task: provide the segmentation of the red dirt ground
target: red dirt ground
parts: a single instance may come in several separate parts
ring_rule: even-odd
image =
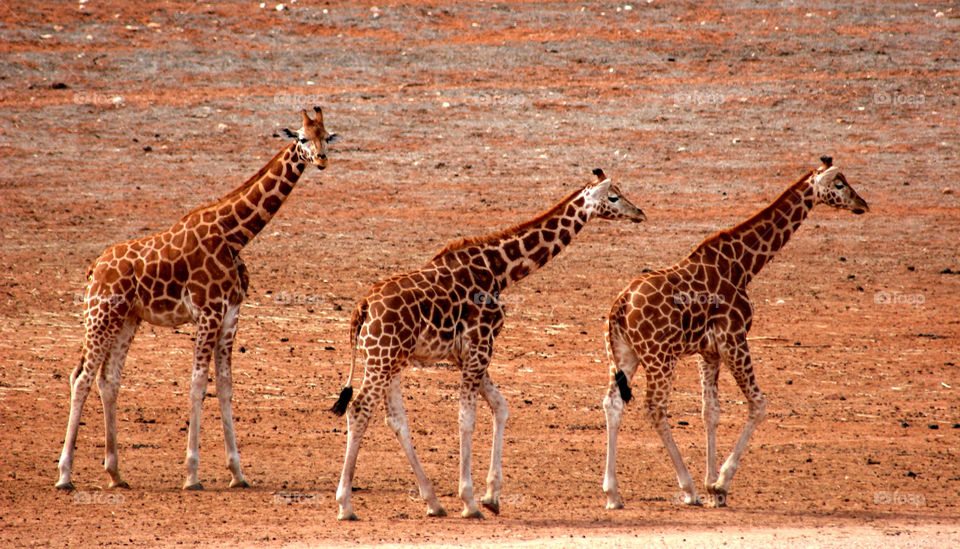
[[[770,9],[758,3],[573,3],[291,3],[278,12],[274,4],[90,2],[0,4],[0,235],[0,546],[165,545],[313,545],[398,543],[559,545],[724,544],[950,545],[960,540],[960,383],[958,121],[960,15],[954,3],[789,3]],[[621,430],[619,470],[626,510],[606,511],[601,485],[606,433],[601,405],[607,374],[601,328],[611,299],[643,269],[671,265],[709,235],[754,213],[825,154],[829,152],[872,209],[864,216],[819,208],[750,287],[756,310],[752,347],[759,382],[768,396],[768,419],[756,432],[732,486],[727,510],[677,506],[675,475],[658,438],[632,403]],[[650,217],[640,226],[595,221],[570,249],[509,293],[509,314],[490,371],[511,406],[505,442],[503,513],[476,522],[457,515],[457,373],[441,365],[405,372],[404,387],[415,445],[451,517],[427,520],[406,460],[383,422],[372,424],[361,452],[354,500],[361,523],[337,523],[334,496],[345,443],[345,421],[328,413],[349,361],[347,325],[352,305],[368,286],[391,273],[418,267],[451,239],[490,232],[534,216],[586,181],[594,167],[603,168]],[[52,489],[68,411],[68,376],[78,359],[86,266],[109,244],[163,230],[190,209],[227,192],[261,167],[284,143],[273,132],[298,123],[296,110],[323,104],[328,128],[342,135],[326,172],[309,171],[275,219],[243,253],[252,279],[235,351],[235,408],[241,456],[251,489],[228,490],[216,400],[206,401],[201,448],[202,493],[181,491],[192,330],[142,327],[128,357],[119,408],[120,463],[131,490],[104,491],[102,412],[94,395],[85,407],[71,494]],[[670,408],[674,434],[695,477],[702,477],[704,448],[695,360],[683,364]],[[728,452],[745,418],[745,404],[728,374],[721,375],[720,452]],[[489,414],[481,404],[473,470],[481,493],[490,444]]]

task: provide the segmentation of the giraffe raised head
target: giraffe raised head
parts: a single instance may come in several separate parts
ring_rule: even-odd
[[[624,219],[637,223],[647,220],[644,212],[625,197],[618,186],[613,184],[600,168],[593,170],[593,174],[597,179],[592,188],[586,195],[588,203],[592,203],[597,218],[610,220]]]
[[[322,110],[319,106],[315,106],[316,119],[311,119],[306,110],[301,110],[302,126],[297,132],[293,132],[285,127],[282,131],[284,135],[291,138],[297,139],[299,152],[301,157],[310,161],[321,170],[325,169],[327,162],[327,145],[334,143],[339,140],[339,134],[328,134],[324,127]]]
[[[857,215],[870,211],[868,205],[850,185],[838,167],[833,165],[831,156],[821,156],[822,165],[813,175],[813,185],[817,198],[817,202],[829,205],[839,209],[846,209]]]

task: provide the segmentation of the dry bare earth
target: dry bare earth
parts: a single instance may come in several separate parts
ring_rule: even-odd
[[[872,2],[763,5],[754,1],[697,7],[664,2],[614,3],[355,4],[296,2],[277,12],[272,4],[91,2],[84,3],[13,2],[0,6],[0,196],[2,337],[0,341],[0,540],[5,546],[60,545],[436,543],[582,546],[600,543],[913,545],[957,544],[960,514],[958,320],[958,272],[958,13],[950,2],[900,6]],[[483,521],[427,520],[406,461],[389,431],[378,422],[369,430],[361,453],[355,500],[362,523],[337,524],[333,497],[345,442],[343,421],[327,413],[349,358],[346,328],[351,306],[369,285],[390,273],[417,267],[450,239],[497,230],[538,213],[587,180],[593,167],[603,167],[650,216],[640,227],[597,222],[565,253],[509,294],[509,315],[490,370],[511,405],[505,450],[504,511]],[[754,357],[771,412],[751,442],[725,510],[676,506],[674,473],[655,433],[631,404],[621,433],[620,474],[627,510],[606,512],[600,485],[604,452],[602,321],[615,294],[642,270],[676,262],[706,236],[757,211],[828,152],[872,206],[867,216],[818,209],[751,288],[756,310]],[[88,402],[78,447],[73,495],[52,489],[68,407],[67,379],[78,358],[81,332],[79,299],[87,264],[111,243],[160,231],[192,208],[237,186],[283,145],[273,132],[296,123],[296,109],[324,104],[329,128],[345,136],[326,172],[309,172],[278,216],[244,252],[254,286],[243,311],[235,361],[235,406],[241,454],[252,489],[228,491],[216,400],[208,400],[202,436],[202,493],[181,492],[192,329],[142,328],[127,362],[120,402],[121,465],[133,489],[103,492],[101,411],[96,397]],[[433,366],[405,373],[405,391],[415,444],[449,511],[457,511],[456,371]],[[703,472],[703,436],[694,363],[684,362],[671,407],[675,435],[696,477]],[[729,375],[722,379],[721,451],[729,451],[746,409]],[[483,480],[490,433],[486,420],[478,429],[474,475]]]

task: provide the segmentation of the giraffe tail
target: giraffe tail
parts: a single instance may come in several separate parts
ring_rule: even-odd
[[[621,369],[616,369],[615,378],[620,394],[622,400],[627,404],[632,398],[632,391],[627,380],[625,375]]]
[[[357,306],[352,314],[350,327],[351,349],[351,366],[347,380],[337,400],[330,410],[336,415],[341,416],[346,412],[353,395],[352,381],[355,368],[357,342],[360,330],[366,318],[368,305],[365,298]]]

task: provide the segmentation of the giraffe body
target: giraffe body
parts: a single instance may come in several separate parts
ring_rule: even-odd
[[[609,509],[623,507],[616,479],[616,441],[625,402],[632,398],[628,383],[639,370],[646,376],[645,409],[675,466],[684,504],[702,504],[667,424],[667,405],[677,363],[684,356],[698,355],[707,446],[705,484],[707,503],[724,507],[729,485],[753,431],[765,416],[766,401],[756,381],[746,340],[754,312],[745,286],[784,245],[817,202],[863,214],[868,206],[850,186],[828,156],[823,158],[824,166],[804,176],[764,210],[740,224],[707,239],[685,259],[668,268],[646,274],[634,280],[615,300],[607,321],[606,346],[611,365],[610,382],[604,401],[608,437],[607,459],[603,485]],[[727,365],[749,406],[747,421],[732,453],[717,472],[715,435],[719,413],[717,382],[721,365]]]
[[[334,411],[347,414],[348,436],[344,466],[337,492],[340,519],[356,519],[351,502],[352,484],[360,443],[371,415],[382,401],[386,403],[387,425],[394,431],[415,473],[421,496],[427,501],[427,515],[438,516],[446,514],[414,451],[401,397],[400,371],[409,363],[431,363],[444,360],[458,365],[461,372],[460,399],[460,480],[458,493],[464,505],[463,517],[482,516],[474,499],[471,473],[472,435],[476,420],[476,403],[479,394],[487,401],[493,414],[493,443],[486,491],[481,503],[497,514],[502,481],[501,460],[504,429],[508,414],[506,403],[487,372],[495,339],[504,322],[505,309],[497,297],[509,285],[529,275],[563,250],[592,217],[641,221],[646,218],[598,169],[596,182],[579,189],[537,218],[495,235],[465,240],[449,245],[419,270],[395,276],[376,284],[358,304],[351,322],[352,346],[364,366],[364,377],[356,398],[350,404],[353,369]]]
[[[184,488],[202,489],[197,475],[199,458],[199,433],[202,401],[206,393],[210,358],[215,362],[217,396],[220,404],[228,466],[232,474],[231,487],[248,486],[241,469],[233,427],[231,355],[240,306],[248,287],[248,276],[239,252],[269,221],[288,196],[309,162],[322,170],[326,165],[326,144],[333,139],[324,128],[319,107],[315,121],[302,111],[303,126],[297,134],[284,130],[297,139],[274,156],[255,176],[216,202],[193,210],[169,229],[147,237],[116,244],[105,251],[88,269],[84,308],[84,337],[80,363],[70,376],[71,409],[59,467],[58,489],[72,489],[71,474],[80,416],[89,391],[96,378],[104,410],[106,444],[104,466],[111,478],[110,487],[128,487],[119,472],[117,450],[116,403],[125,357],[141,321],[162,326],[175,326],[188,322],[198,325],[190,390],[190,415],[186,461],[187,477]]]

